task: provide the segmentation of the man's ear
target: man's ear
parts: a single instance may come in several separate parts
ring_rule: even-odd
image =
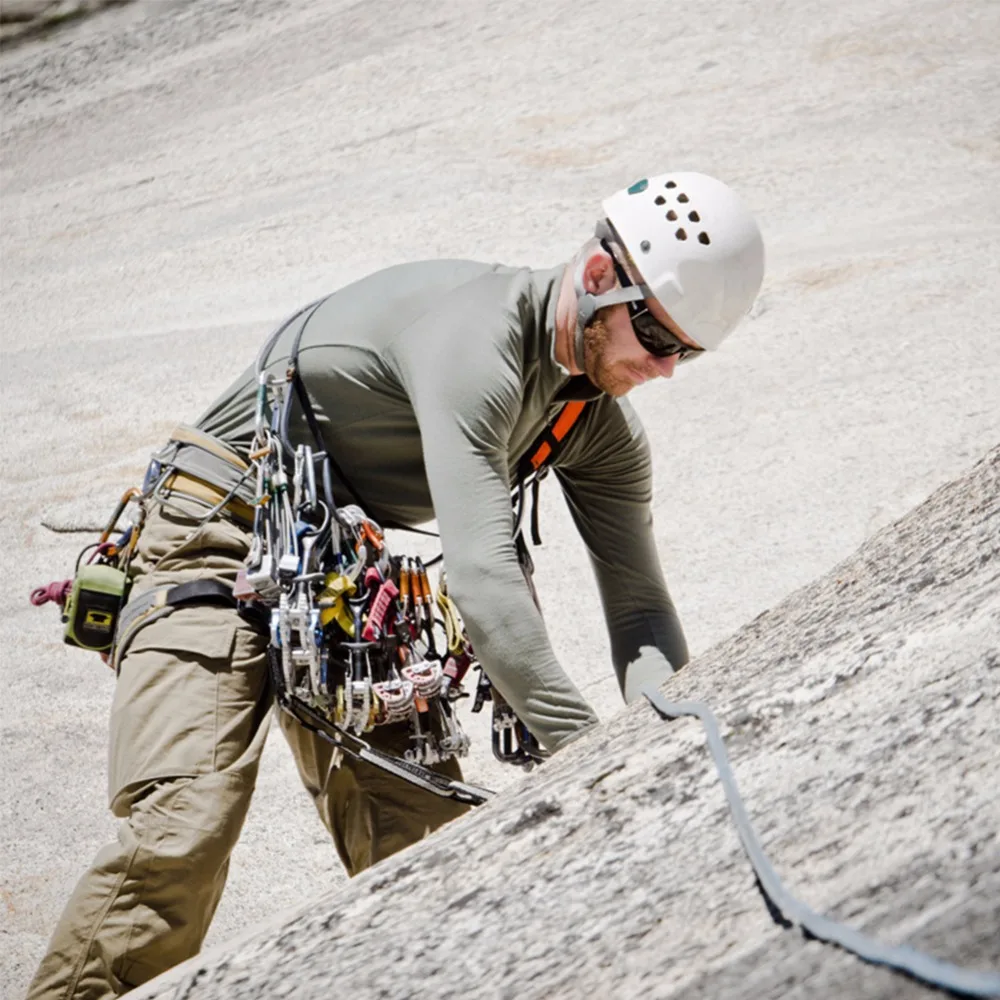
[[[614,288],[616,284],[616,276],[612,260],[603,248],[597,248],[590,253],[585,262],[583,272],[583,282],[585,290],[591,294],[597,295],[602,294]]]

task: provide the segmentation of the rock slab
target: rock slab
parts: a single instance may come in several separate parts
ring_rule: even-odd
[[[132,0],[4,0],[0,5],[0,42],[9,42],[39,33],[64,23],[96,12],[106,7],[125,4]]]
[[[6,442],[0,488],[0,543],[5,554],[0,703],[0,996],[21,997],[79,874],[116,827],[106,807],[107,724],[113,678],[93,657],[63,645],[56,610],[27,604],[31,588],[68,574],[79,550],[178,421],[191,421],[250,362],[272,327],[301,304],[378,268],[430,255],[549,267],[567,258],[591,230],[601,198],[650,170],[699,168],[731,182],[762,220],[768,252],[767,284],[749,324],[713,358],[632,393],[654,448],[656,542],[693,651],[700,653],[826,570],[968,467],[998,441],[1000,221],[1000,91],[996,55],[1000,5],[990,0],[816,0],[774,5],[692,0],[657,5],[630,0],[472,0],[451,4],[341,0],[136,0],[9,46],[0,53],[0,418]],[[257,791],[208,940],[209,948],[335,885],[345,876],[278,733],[265,751]],[[604,719],[621,709],[587,554],[553,483],[542,494],[544,548],[536,556],[539,588],[557,655]],[[497,788],[518,778],[493,765],[481,716],[470,716],[469,778]],[[730,690],[725,670],[713,679],[712,698]],[[812,885],[807,862],[792,884]],[[576,600],[559,599],[569,580]]]

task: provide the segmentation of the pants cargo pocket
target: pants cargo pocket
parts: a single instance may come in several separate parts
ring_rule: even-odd
[[[223,769],[243,753],[261,717],[259,704],[267,684],[262,657],[247,655],[247,640],[241,635],[239,655],[236,650],[240,620],[232,609],[209,606],[184,607],[139,629],[122,660],[111,712],[109,776],[109,796],[113,813],[124,817],[147,785],[166,778],[191,777]]]

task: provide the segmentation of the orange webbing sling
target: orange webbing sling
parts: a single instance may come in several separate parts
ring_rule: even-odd
[[[540,482],[559,453],[568,434],[578,421],[587,406],[587,401],[567,401],[554,420],[545,427],[526,452],[519,464],[515,494],[517,506],[517,529],[514,535],[519,536],[525,501],[524,495],[525,487],[530,480],[532,491],[531,535],[534,545],[541,545],[538,522],[538,489]]]
[[[529,472],[537,472],[548,462],[554,459],[561,447],[563,441],[577,421],[587,404],[586,401],[572,401],[564,404],[556,419],[546,427],[528,450],[527,459],[530,465]]]

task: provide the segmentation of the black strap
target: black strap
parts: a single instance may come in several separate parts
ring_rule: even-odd
[[[217,604],[237,609],[240,618],[262,634],[269,634],[270,608],[257,602],[242,602],[234,596],[232,587],[217,581],[205,580],[196,580],[172,588],[165,594],[164,603],[169,606],[176,607],[192,604]]]
[[[800,925],[805,936],[837,945],[869,963],[883,965],[958,996],[989,998],[1000,996],[1000,974],[967,969],[935,958],[908,946],[885,945],[852,928],[816,913],[789,893],[766,857],[750,822],[736,785],[716,719],[708,706],[698,702],[670,703],[656,689],[646,686],[641,691],[661,718],[668,720],[684,716],[698,717],[705,728],[708,742],[741,842],[754,870],[755,878],[772,918],[783,926]]]
[[[319,300],[308,312],[295,336],[289,355],[288,370],[294,391],[310,431],[323,458],[324,464],[330,467],[358,506],[370,516],[377,510],[367,502],[362,494],[346,475],[327,445],[299,369],[298,359],[301,341],[308,322],[324,300]],[[379,516],[381,526],[437,538],[437,534],[396,522]],[[290,396],[282,416],[281,429],[282,445],[293,452],[288,437],[288,422],[290,410]],[[332,488],[327,490],[332,516],[336,509],[333,503]]]
[[[539,495],[541,479],[545,477],[537,474],[532,483],[531,489],[532,507],[530,523],[532,541],[534,545],[539,546],[543,543],[540,535],[539,514]]]
[[[340,481],[354,499],[357,505],[367,512],[372,510],[358,489],[348,478],[327,446],[303,381],[298,368],[298,337],[296,337],[294,358],[290,360],[290,370],[292,374],[292,384],[311,433],[324,459],[330,466]]]
[[[371,511],[361,494],[345,475],[339,464],[327,445],[299,369],[299,357],[301,341],[309,321],[324,300],[321,299],[314,304],[305,316],[294,338],[290,349],[288,363],[288,373],[296,396],[318,450],[322,453],[324,462],[329,464],[343,485],[353,497],[358,506],[367,512]],[[281,423],[281,435],[282,443],[290,453],[294,451],[288,438],[288,427],[291,398],[287,400]],[[332,496],[327,500],[332,503]]]
[[[270,607],[255,601],[244,602],[236,598],[233,593],[233,588],[220,582],[208,580],[197,580],[174,587],[167,591],[164,600],[165,605],[176,607],[192,604],[217,604],[237,609],[239,617],[261,634],[265,635],[269,634],[270,616]]]
[[[175,607],[192,603],[212,603],[221,604],[231,607],[236,607],[238,602],[233,595],[233,588],[226,584],[211,580],[197,580],[178,585],[170,589],[165,596],[165,603]]]

